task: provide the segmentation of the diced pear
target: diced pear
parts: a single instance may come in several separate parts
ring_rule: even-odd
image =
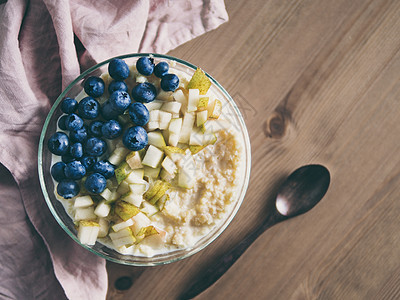
[[[151,144],[148,148],[146,153],[142,161],[142,164],[147,166],[155,168],[158,167],[158,166],[162,159],[164,155],[164,152],[157,148],[152,145]]]
[[[120,248],[120,247],[128,245],[132,245],[136,240],[133,234],[131,229],[128,227],[123,229],[122,229],[117,232],[110,232],[109,235],[113,243],[116,248]]]
[[[166,112],[173,113],[179,113],[182,105],[181,103],[176,101],[171,101],[173,102],[167,102],[162,105],[161,110]]]
[[[177,118],[175,119],[171,119],[168,130],[169,130],[170,134],[172,133],[176,134],[180,134],[182,128],[183,120],[182,118]]]
[[[198,89],[189,89],[188,104],[187,111],[189,112],[193,112],[197,110],[197,108],[199,101],[200,98],[199,91]]]
[[[144,177],[151,178],[154,180],[157,179],[160,173],[161,169],[160,167],[158,168],[154,168],[146,166],[144,166]]]
[[[137,183],[129,184],[130,191],[135,195],[143,195],[147,189],[148,185],[148,183],[147,182],[143,180],[142,183]]]
[[[125,181],[129,183],[129,184],[134,183],[142,183],[143,181],[144,169],[142,168],[143,169],[138,169],[132,170],[129,174],[124,180]]]
[[[165,195],[161,197],[157,203],[158,206],[160,211],[162,211],[167,201],[168,202],[170,200],[170,196],[167,194],[165,194]]]
[[[172,175],[163,168],[160,173],[160,177],[163,181],[170,182],[175,178],[176,174],[177,173],[172,174]]]
[[[173,93],[173,97],[177,102],[181,103],[181,110],[182,112],[186,112],[187,110],[188,99],[186,95],[181,89],[178,89]]]
[[[159,129],[160,125],[159,121],[150,121],[146,124],[145,129],[146,127],[147,131],[152,131],[158,129]]]
[[[167,129],[172,118],[172,114],[168,112],[162,111],[160,111],[159,116],[159,124],[160,122],[159,128],[162,129]]]
[[[122,163],[122,164],[115,169],[115,176],[117,180],[118,184],[120,184],[129,174],[132,170],[129,165],[125,162]]]
[[[139,74],[136,76],[136,83],[141,83],[148,82],[148,80],[146,76]]]
[[[179,142],[180,134],[172,133],[169,135],[168,144],[171,146],[177,146]]]
[[[115,224],[111,227],[114,231],[115,232],[117,232],[125,228],[132,226],[134,222],[132,219],[128,219],[128,220],[120,222]]]
[[[112,199],[113,195],[112,191],[108,188],[105,188],[103,192],[101,194],[100,192],[100,197],[101,195],[103,199],[108,200],[108,201]]]
[[[208,112],[205,110],[201,111],[196,113],[196,117],[197,125],[198,127],[204,124],[207,120],[208,116]]]
[[[135,236],[139,232],[141,228],[149,226],[151,223],[151,221],[144,213],[140,212],[139,213],[135,215],[132,219],[134,222],[134,224],[130,227],[133,229]]]
[[[177,166],[176,165],[171,159],[169,156],[166,156],[161,164],[161,165],[169,174],[173,175],[175,174],[177,170]]]
[[[130,191],[129,184],[128,182],[124,181],[122,181],[118,187],[116,191],[118,194],[122,195]]]
[[[210,113],[209,118],[214,119],[218,119],[221,114],[222,110],[222,104],[220,100],[216,99],[215,99],[213,108],[211,110],[211,115]]]
[[[98,222],[100,229],[98,235],[99,238],[104,237],[108,235],[109,227],[109,223],[107,219],[103,218],[99,218],[98,221]]]
[[[217,140],[217,138],[215,134],[213,133],[204,133],[203,136],[203,145],[209,145],[214,144]]]
[[[226,120],[220,119],[216,120],[209,120],[203,125],[204,127],[204,132],[207,133],[215,133],[222,130],[229,130],[231,127],[232,126],[230,122]]]
[[[93,205],[94,202],[93,201],[91,197],[92,196],[87,195],[85,196],[80,196],[75,198],[74,204],[74,208],[85,208]]]
[[[162,100],[168,101],[172,101],[173,99],[172,92],[170,91],[165,91],[161,89],[158,94],[157,97],[157,99]]]
[[[138,151],[131,151],[126,157],[126,162],[132,170],[133,169],[139,169],[143,167],[141,160],[141,158]]]
[[[158,232],[154,226],[150,225],[151,226],[143,227],[141,228],[137,234],[137,236],[141,238],[142,239],[149,236],[156,234],[158,234]]]
[[[156,227],[154,227],[157,232],[157,234],[152,234],[147,236],[143,239],[141,243],[145,245],[149,246],[153,248],[158,248],[162,246],[165,242],[166,240],[167,232]]]
[[[143,198],[148,201],[156,195],[156,194],[163,184],[163,181],[159,180],[158,180],[154,182],[145,193],[144,192]]]
[[[179,142],[182,143],[188,143],[190,138],[190,134],[192,131],[195,120],[195,116],[194,113],[187,112],[186,114],[185,112],[183,119],[182,128],[180,134]]]
[[[157,99],[153,101],[148,103],[144,103],[144,104],[148,110],[149,112],[153,110],[159,110],[162,106],[164,103],[165,102],[161,100],[157,100]]]
[[[108,159],[109,162],[114,165],[118,165],[124,160],[129,151],[130,150],[124,147],[117,147],[111,154],[109,158]]]
[[[74,221],[89,220],[93,220],[97,218],[97,217],[94,213],[94,207],[92,206],[84,208],[78,208],[75,210]]]
[[[149,112],[149,122],[159,122],[160,120],[160,111],[159,109],[155,109],[150,111]]]
[[[185,155],[185,157],[181,160],[181,164],[178,171],[178,186],[189,189],[194,187],[196,180],[196,165],[194,160],[191,154],[187,155]]]
[[[185,151],[182,149],[178,147],[171,146],[167,146],[163,148],[164,152],[170,157],[172,161],[176,163],[178,161],[182,159],[185,155]]]
[[[166,144],[163,136],[161,132],[159,131],[153,131],[148,133],[148,144],[162,149]]]
[[[105,200],[103,200],[99,202],[99,203],[96,207],[93,213],[99,217],[103,218],[108,216],[110,212],[111,208],[110,205],[105,202]]]
[[[121,200],[120,200],[116,202],[114,208],[115,214],[117,214],[121,219],[125,221],[130,218],[131,218],[140,212],[138,208],[132,204],[126,202]]]
[[[193,155],[194,154],[195,154],[199,152],[207,146],[203,145],[189,145],[189,149]]]
[[[142,204],[143,207],[140,210],[149,217],[150,217],[155,214],[159,211],[157,207],[151,204],[146,201],[145,200]]]
[[[81,221],[79,222],[78,233],[78,238],[81,243],[87,245],[94,245],[96,242],[99,233],[100,227],[98,223],[93,221]]]
[[[199,89],[201,95],[205,95],[209,89],[211,85],[211,81],[210,80],[204,72],[199,68],[197,68],[191,79],[188,84],[187,88],[190,89]]]
[[[207,109],[209,100],[209,97],[205,96],[200,96],[199,101],[197,107],[197,111],[203,111]]]
[[[204,135],[201,131],[197,130],[193,130],[191,133],[189,143],[189,145],[203,145],[203,135]]]
[[[127,193],[123,195],[122,195],[120,199],[131,204],[135,205],[136,207],[140,207],[140,206],[143,201],[143,196],[140,194],[135,194],[131,191]]]
[[[172,185],[168,182],[164,182],[163,180],[163,183],[159,190],[157,192],[149,201],[149,203],[154,204],[156,204],[159,199],[163,196],[170,187]]]

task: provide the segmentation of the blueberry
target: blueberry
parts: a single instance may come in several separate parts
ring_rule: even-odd
[[[148,82],[144,82],[137,85],[133,88],[132,92],[132,96],[135,101],[139,102],[146,103],[150,102],[154,100],[157,94],[157,93],[156,89],[154,85]]]
[[[87,190],[91,193],[98,194],[102,192],[103,192],[106,187],[107,181],[105,177],[99,173],[94,173],[90,175],[87,178],[85,182],[85,186]]]
[[[80,160],[82,164],[86,169],[87,172],[91,171],[95,163],[97,162],[97,158],[92,156],[83,156]]]
[[[128,78],[130,72],[129,67],[124,60],[120,59],[114,59],[112,60],[111,60],[108,66],[108,72],[111,77],[116,80],[123,80],[127,78]]]
[[[67,130],[73,131],[77,131],[77,130],[82,128],[84,123],[82,119],[77,115],[74,112],[66,117],[65,123]]]
[[[114,80],[112,81],[111,81],[108,87],[109,94],[111,94],[115,91],[119,90],[122,91],[127,92],[128,90],[127,84],[123,81],[118,81]]]
[[[83,126],[83,127],[75,131],[70,131],[69,136],[71,141],[76,143],[77,142],[83,143],[86,141],[88,137],[88,133],[86,125]]]
[[[70,156],[71,156],[78,159],[82,157],[83,155],[83,148],[82,144],[78,142],[79,143],[75,143],[70,146]]]
[[[66,125],[66,121],[67,115],[63,115],[59,118],[58,123],[58,127],[62,130],[67,130]]]
[[[103,95],[105,87],[104,81],[99,77],[93,76],[90,77],[85,80],[84,85],[84,89],[87,94],[92,97],[96,98],[101,96],[102,95]]]
[[[108,120],[117,118],[120,113],[108,99],[103,105],[101,109],[101,114],[104,119]]]
[[[148,123],[149,119],[149,112],[146,106],[141,103],[137,102],[133,103],[129,106],[129,115],[132,121],[135,125],[143,126]]]
[[[78,194],[80,190],[80,186],[79,185],[76,181],[69,179],[63,179],[65,180],[61,180],[57,186],[57,193],[62,197],[65,199],[69,199],[74,197]]]
[[[75,112],[77,108],[78,104],[78,103],[75,99],[67,97],[68,98],[63,99],[60,106],[61,110],[62,111],[67,114],[70,114]]]
[[[76,160],[76,158],[72,157],[69,153],[67,154],[62,156],[61,159],[62,157],[62,162],[66,163],[66,164],[68,163]]]
[[[146,130],[143,127],[139,126],[132,126],[126,130],[123,136],[123,144],[129,149],[133,151],[137,151],[143,149],[148,143],[148,138]]]
[[[104,123],[101,121],[92,121],[89,126],[89,134],[90,134],[95,137],[100,137],[102,136],[102,132],[101,129]]]
[[[66,164],[64,171],[66,177],[70,179],[78,180],[82,178],[86,175],[86,169],[80,161],[75,160]]]
[[[146,57],[142,57],[138,59],[136,63],[136,67],[138,72],[143,75],[148,76],[152,74],[154,69],[154,59],[152,58]]]
[[[114,166],[109,162],[105,160],[101,160],[103,161],[98,161],[93,167],[93,171],[101,174],[107,179],[112,178],[110,177],[114,176]]]
[[[86,155],[93,156],[97,157],[102,155],[106,152],[107,148],[107,145],[105,141],[101,139],[96,137],[92,137],[87,140],[84,150]]]
[[[78,107],[78,113],[81,118],[86,119],[90,119],[90,120],[94,119],[98,116],[100,108],[99,102],[93,98],[91,97],[85,97],[79,102]]]
[[[61,132],[56,132],[49,138],[48,143],[48,148],[50,152],[56,155],[64,155],[68,153],[69,143],[69,139],[67,135],[65,133]]]
[[[154,73],[157,77],[161,78],[168,73],[169,69],[169,66],[167,62],[161,62],[157,64],[154,69]]]
[[[175,91],[179,86],[179,79],[177,75],[173,74],[167,74],[163,76],[161,80],[161,88],[165,91]]]
[[[122,128],[119,122],[115,120],[110,120],[106,122],[103,125],[101,130],[104,137],[108,139],[113,139],[119,137],[122,133]]]
[[[131,99],[128,93],[123,91],[117,90],[110,95],[109,102],[112,106],[115,111],[119,112],[119,114],[121,114],[128,108],[131,103]]]
[[[56,180],[58,182],[64,179],[65,179],[65,175],[64,171],[66,164],[63,162],[56,162],[51,168],[51,174],[55,181]]]

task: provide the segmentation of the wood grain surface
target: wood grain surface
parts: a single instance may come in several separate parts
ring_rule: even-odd
[[[130,267],[108,263],[109,281],[108,299],[176,299],[193,279],[260,224],[273,200],[278,186],[286,176],[299,166],[311,163],[319,163],[328,167],[332,176],[331,186],[321,203],[308,213],[275,226],[263,234],[222,278],[196,299],[400,299],[400,33],[400,1],[394,0],[225,0],[230,22],[168,53],[200,66],[218,80],[237,102],[246,122],[252,146],[252,170],[249,188],[243,204],[234,220],[221,236],[208,247],[194,256],[172,264],[148,268]],[[132,286],[127,290],[118,290],[115,286],[116,280],[125,276],[132,280]]]

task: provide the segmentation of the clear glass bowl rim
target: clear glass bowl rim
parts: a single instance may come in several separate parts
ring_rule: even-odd
[[[136,58],[145,56],[174,61],[192,69],[196,71],[196,66],[184,60],[168,55],[152,53],[132,53],[113,57],[97,64],[83,72],[64,89],[52,106],[46,118],[40,137],[38,155],[38,169],[40,184],[46,203],[57,222],[72,239],[81,246],[100,257],[115,263],[133,266],[152,266],[171,263],[188,257],[202,250],[216,239],[226,228],[229,225],[239,209],[242,203],[246,193],[250,178],[251,160],[251,149],[249,135],[243,117],[234,101],[227,91],[209,74],[203,70],[210,79],[224,95],[233,109],[239,121],[244,140],[245,166],[245,173],[239,196],[229,216],[217,229],[212,235],[202,242],[203,238],[193,247],[158,255],[151,257],[124,255],[119,254],[118,256],[127,257],[130,259],[122,259],[110,256],[105,253],[100,252],[87,245],[81,244],[76,234],[71,231],[64,223],[58,214],[50,199],[45,182],[43,166],[43,151],[47,149],[44,143],[46,134],[51,118],[59,106],[61,101],[74,86],[83,79],[94,71],[107,64],[114,58],[125,59]]]

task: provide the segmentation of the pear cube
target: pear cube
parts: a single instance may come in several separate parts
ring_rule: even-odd
[[[152,145],[150,145],[146,152],[146,153],[143,159],[142,164],[150,167],[154,168],[158,167],[164,155],[164,152]]]
[[[78,238],[81,243],[87,245],[94,245],[96,242],[99,233],[100,227],[98,223],[93,221],[81,221],[79,222],[78,233]]]
[[[166,144],[163,136],[161,132],[159,131],[153,131],[148,133],[148,144],[160,148],[162,148],[167,145]]]
[[[187,111],[189,112],[193,112],[197,110],[198,103],[199,103],[200,96],[199,91],[198,89],[189,89],[188,104]]]

